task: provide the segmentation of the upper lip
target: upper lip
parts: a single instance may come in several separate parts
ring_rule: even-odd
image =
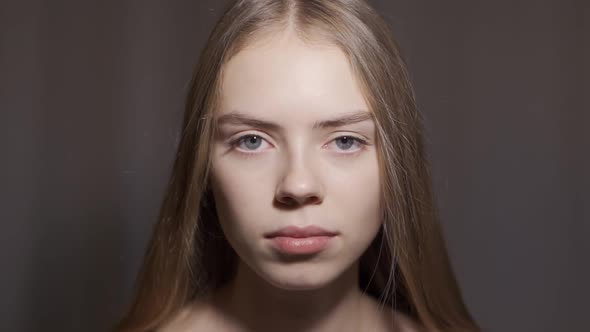
[[[281,236],[288,237],[298,238],[302,238],[316,236],[333,236],[339,233],[328,231],[319,227],[311,225],[311,226],[302,227],[292,226],[285,227],[273,232],[266,234],[265,237],[269,238]]]

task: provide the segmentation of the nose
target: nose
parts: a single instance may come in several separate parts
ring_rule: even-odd
[[[295,160],[287,161],[284,174],[278,184],[275,196],[277,201],[289,207],[293,207],[308,204],[320,204],[323,200],[323,192],[322,187],[315,174],[312,165],[304,160],[304,158],[298,158]]]

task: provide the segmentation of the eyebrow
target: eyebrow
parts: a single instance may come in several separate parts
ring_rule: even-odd
[[[275,123],[250,116],[238,111],[232,111],[219,116],[217,120],[218,125],[229,124],[243,124],[271,131],[278,131],[282,129],[281,126]],[[320,129],[340,127],[349,124],[361,122],[369,120],[373,120],[373,114],[367,111],[355,111],[330,119],[316,121],[313,126],[313,129]]]

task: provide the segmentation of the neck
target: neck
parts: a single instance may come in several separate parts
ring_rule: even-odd
[[[276,287],[264,280],[240,261],[236,276],[230,283],[218,291],[213,298],[215,306],[237,331],[283,331],[287,332],[296,331],[314,332],[325,331],[358,331],[362,320],[363,306],[366,300],[358,287],[358,263],[354,264],[337,278],[328,284],[313,290],[287,290]]]

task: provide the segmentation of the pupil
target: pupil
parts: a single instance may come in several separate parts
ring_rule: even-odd
[[[344,136],[340,138],[340,141],[343,142],[344,146],[343,149],[347,149],[351,147],[351,143],[354,141],[348,137]]]
[[[247,147],[251,149],[253,149],[257,148],[260,143],[260,141],[258,137],[256,136],[251,136],[250,138],[245,141]]]

